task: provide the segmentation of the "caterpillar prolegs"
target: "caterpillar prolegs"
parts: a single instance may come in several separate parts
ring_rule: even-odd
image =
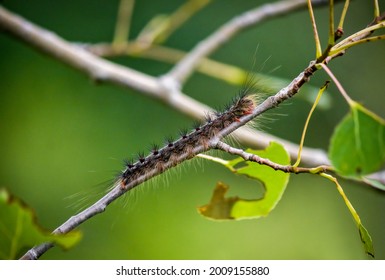
[[[121,173],[116,184],[125,190],[132,188],[140,183],[145,181],[158,174],[162,173],[168,169],[184,161],[192,158],[199,153],[209,150],[211,141],[232,123],[238,122],[241,117],[251,114],[256,106],[256,95],[243,95],[236,98],[231,105],[227,106],[226,110],[222,112],[217,112],[206,117],[206,122],[200,125],[196,125],[194,129],[188,133],[182,132],[176,141],[169,140],[164,147],[160,148],[154,146],[151,151],[147,156],[139,156],[135,162],[127,162],[125,168]]]

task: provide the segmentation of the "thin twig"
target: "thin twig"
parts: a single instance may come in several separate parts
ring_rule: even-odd
[[[331,166],[324,165],[310,168],[304,167],[299,167],[291,165],[284,165],[278,164],[269,160],[270,159],[263,158],[251,153],[248,153],[241,149],[233,147],[221,141],[219,141],[216,146],[216,150],[217,149],[221,150],[233,155],[237,155],[241,157],[245,160],[255,162],[259,164],[268,166],[274,169],[274,170],[278,170],[287,173],[296,173],[294,174],[305,173],[318,174],[331,170]]]

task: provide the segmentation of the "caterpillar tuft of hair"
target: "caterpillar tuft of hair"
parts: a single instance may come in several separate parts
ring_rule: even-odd
[[[207,115],[205,123],[194,125],[192,131],[181,130],[179,139],[174,141],[171,137],[167,139],[165,144],[161,149],[157,145],[153,145],[151,151],[147,156],[140,154],[137,158],[136,162],[132,161],[126,161],[125,168],[118,177],[117,185],[124,190],[132,188],[138,184],[156,175],[161,173],[185,160],[191,159],[199,153],[209,150],[210,141],[231,124],[239,121],[241,117],[251,114],[257,105],[256,96],[252,95],[243,94],[233,100],[232,104],[228,105],[224,112],[217,112],[212,115]]]

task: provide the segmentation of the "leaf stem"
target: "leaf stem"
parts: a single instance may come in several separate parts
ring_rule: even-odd
[[[350,2],[350,0],[346,0],[341,15],[337,30],[337,35],[339,31],[339,34],[341,34],[337,37],[341,37],[343,32],[343,26],[347,12]]]
[[[333,55],[341,52],[347,49],[356,44],[357,41],[366,41],[362,39],[364,39],[370,35],[370,34],[376,30],[383,28],[385,28],[385,21],[383,20],[378,23],[367,27],[357,32],[346,38],[331,48],[329,55]]]
[[[381,40],[385,40],[385,34],[383,35],[374,36],[370,37],[366,37],[362,39],[353,41],[351,43],[347,44],[342,48],[335,50],[338,51],[342,51],[349,48],[353,47],[353,46],[365,43],[373,42]]]
[[[336,85],[342,95],[350,106],[351,106],[355,103],[349,96],[342,86],[340,82],[338,80],[334,75],[330,69],[328,68],[326,64],[322,63],[318,64],[321,66],[333,81]]]
[[[300,163],[302,150],[304,143],[306,133],[310,119],[315,109],[318,104],[321,97],[323,93],[326,89],[328,87],[329,81],[327,81],[320,89],[317,96],[315,101],[310,111],[306,120],[304,128],[302,134],[298,153],[297,160],[293,165],[293,167],[298,167]]]
[[[118,16],[116,23],[114,37],[112,45],[115,47],[122,47],[128,42],[130,26],[131,17],[133,9],[134,4],[135,0],[121,0],[119,5]]]
[[[198,154],[197,157],[203,158],[211,161],[216,162],[225,166],[231,169],[231,171],[235,171],[229,163],[230,163],[230,161],[224,160],[221,158],[215,157],[205,154]]]
[[[320,176],[326,178],[334,183],[335,183],[336,186],[338,191],[342,197],[345,203],[353,217],[357,225],[361,224],[361,221],[359,216],[351,203],[344,192],[343,189],[336,178],[326,173],[320,173]]]
[[[333,46],[335,44],[335,40],[334,23],[334,2],[333,0],[329,0],[329,33],[328,44],[329,46]]]
[[[312,6],[311,0],[308,0],[307,2],[308,4],[308,8],[312,25],[316,48],[316,58],[319,58],[322,54],[322,50],[320,41],[316,25],[316,23]]]
[[[380,10],[378,0],[374,0],[374,15],[375,19],[377,16],[378,18],[380,14]]]

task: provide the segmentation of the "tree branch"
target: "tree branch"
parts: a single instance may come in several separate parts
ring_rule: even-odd
[[[279,91],[276,95],[268,97],[265,101],[256,107],[251,114],[247,114],[240,117],[238,121],[232,123],[215,135],[210,138],[208,143],[202,143],[198,141],[192,151],[178,155],[178,158],[173,161],[167,161],[161,169],[155,168],[135,178],[122,187],[120,178],[116,181],[111,191],[94,204],[78,214],[72,217],[52,232],[55,234],[64,234],[72,230],[87,220],[96,215],[103,212],[107,206],[123,194],[144,182],[183,162],[192,158],[201,153],[218,147],[220,140],[248,122],[266,111],[279,105],[279,104],[295,95],[301,87],[308,81],[311,76],[317,69],[313,60],[309,66],[294,79],[288,86]],[[37,259],[54,245],[53,243],[44,243],[29,250],[21,259]]]
[[[127,68],[97,57],[84,50],[69,43],[53,33],[34,24],[11,12],[0,6],[0,26],[6,31],[20,39],[28,44],[60,61],[61,61],[90,76],[94,80],[102,82],[107,81],[125,87],[136,89],[153,97],[160,98],[161,94],[159,83],[157,80],[150,76],[131,69]]]
[[[55,34],[40,27],[5,9],[4,7],[0,6],[0,26],[6,31],[30,45],[43,52],[86,74],[98,82],[107,82],[127,88],[134,89],[147,95],[162,101],[171,107],[193,118],[202,120],[207,112],[214,110],[204,104],[197,101],[181,92],[178,88],[173,79],[168,77],[156,78],[123,66],[118,65],[102,58],[96,56],[77,46],[66,41]],[[297,155],[298,145],[277,137],[261,132],[240,129],[235,134],[236,138],[245,145],[256,148],[263,148],[267,146],[270,141],[276,141],[282,143],[294,159]],[[326,154],[322,149],[304,148],[303,153],[303,163],[310,166],[326,164],[330,164]]]

